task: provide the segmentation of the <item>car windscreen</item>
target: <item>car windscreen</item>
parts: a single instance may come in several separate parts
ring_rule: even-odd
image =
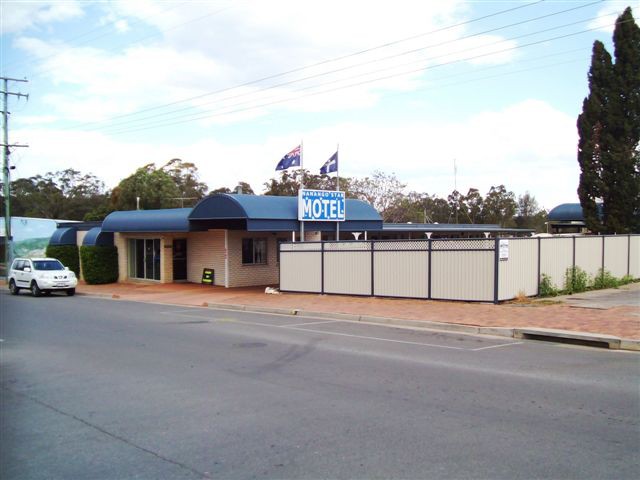
[[[64,266],[60,262],[56,260],[36,260],[38,261],[33,261],[33,265],[35,270],[64,270]]]

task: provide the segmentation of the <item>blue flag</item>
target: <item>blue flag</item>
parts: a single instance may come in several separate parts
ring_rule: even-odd
[[[336,152],[327,160],[321,168],[320,170],[320,174],[327,174],[333,172],[337,172],[338,168],[338,152]]]
[[[281,159],[277,165],[275,170],[285,170],[289,168],[294,167],[300,166],[301,162],[301,146],[299,145]]]

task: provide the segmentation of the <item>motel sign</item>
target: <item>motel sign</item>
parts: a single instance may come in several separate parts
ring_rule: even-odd
[[[345,221],[345,193],[340,191],[334,191],[312,190],[300,189],[298,195],[298,221],[337,221],[335,222]]]

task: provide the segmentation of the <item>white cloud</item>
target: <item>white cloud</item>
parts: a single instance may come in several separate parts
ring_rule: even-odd
[[[17,33],[35,27],[41,27],[47,24],[66,20],[82,16],[84,12],[79,1],[72,0],[58,1],[54,0],[50,1],[39,1],[35,2],[14,0],[3,2],[0,7],[1,15],[1,29],[2,34]]]
[[[458,189],[464,193],[473,186],[485,194],[492,185],[503,184],[518,194],[529,191],[547,208],[569,201],[576,201],[578,170],[575,154],[577,139],[573,119],[543,102],[529,99],[499,111],[484,112],[460,121],[447,123],[429,122],[400,124],[386,127],[374,127],[361,123],[344,123],[311,131],[299,130],[283,136],[271,137],[261,143],[225,143],[223,139],[209,138],[191,144],[169,143],[148,143],[113,139],[97,132],[79,132],[30,129],[16,132],[17,137],[27,139],[30,145],[18,166],[17,176],[27,176],[70,167],[95,174],[112,187],[139,167],[150,162],[161,163],[176,157],[196,163],[201,173],[201,177],[212,189],[222,186],[232,187],[239,181],[248,181],[256,191],[261,191],[264,182],[275,176],[275,166],[279,159],[304,138],[305,167],[315,172],[336,149],[336,141],[340,141],[341,175],[362,177],[377,169],[388,173],[395,172],[401,181],[408,183],[408,189],[445,196],[453,190],[453,159],[458,163]]]
[[[497,49],[515,46],[514,42],[501,42],[503,37],[483,35],[457,42],[466,30],[462,27],[421,35],[461,20],[466,7],[459,1],[441,2],[405,1],[392,6],[383,3],[356,1],[301,2],[281,0],[276,2],[190,3],[179,9],[147,1],[113,2],[105,17],[120,31],[142,22],[158,28],[160,34],[150,45],[132,44],[124,50],[109,51],[93,47],[77,47],[31,37],[20,38],[15,43],[16,47],[41,60],[38,68],[41,77],[49,78],[57,87],[73,87],[73,97],[63,90],[46,96],[48,103],[60,115],[74,121],[93,121],[159,104],[200,95],[365,49],[393,40],[419,35],[413,39],[370,52],[327,63],[228,92],[181,105],[202,108],[194,112],[218,114],[221,105],[238,105],[243,111],[251,98],[264,112],[280,109],[310,112],[349,110],[371,106],[386,92],[410,91],[420,87],[424,68],[484,54],[471,63],[508,63],[514,57],[510,51],[486,56]],[[238,93],[251,94],[233,101],[225,99],[238,97]],[[234,115],[214,122],[247,117]],[[284,102],[280,100],[300,96],[305,98]],[[359,89],[341,89],[359,83]],[[263,92],[268,86],[278,86]]]
[[[624,1],[610,1],[605,4],[598,13],[598,18],[590,22],[588,26],[590,28],[610,33],[613,33],[617,17],[622,14],[627,6],[629,6],[633,9],[636,22],[638,22],[638,15],[640,12],[640,0],[628,0]]]

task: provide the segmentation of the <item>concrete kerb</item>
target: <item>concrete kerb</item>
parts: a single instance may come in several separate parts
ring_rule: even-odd
[[[285,308],[217,303],[210,303],[206,302],[200,306],[216,309],[299,316],[337,320],[343,320],[389,326],[395,326],[418,329],[443,331],[535,340],[537,338],[553,339],[557,338],[559,342],[567,339],[571,340],[605,344],[611,349],[617,349],[631,351],[640,351],[640,340],[622,338],[604,334],[596,334],[585,332],[536,328],[486,327],[448,323],[394,318],[352,314],[310,311],[291,308]],[[108,298],[119,298],[119,295],[111,295],[88,293],[81,293],[81,295]]]
[[[640,340],[622,339],[611,335],[539,328],[484,327],[447,323],[404,319],[363,315],[312,311],[258,306],[221,304],[207,304],[211,308],[238,310],[257,313],[271,313],[336,320],[343,320],[389,326],[396,326],[409,328],[484,335],[535,340],[536,337],[555,338],[560,342],[566,339],[588,342],[607,344],[609,349],[617,349],[635,351],[640,351]]]

